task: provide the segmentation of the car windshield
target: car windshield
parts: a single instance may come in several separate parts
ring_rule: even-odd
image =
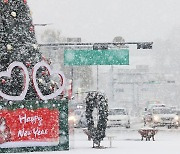
[[[109,115],[126,115],[126,111],[123,109],[110,109],[109,111]]]
[[[153,109],[153,113],[156,114],[174,114],[175,112],[175,111],[168,108],[163,108],[159,109],[160,108],[156,109]]]

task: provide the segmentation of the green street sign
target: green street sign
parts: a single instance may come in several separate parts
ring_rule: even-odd
[[[72,65],[70,66],[77,65],[129,65],[129,50],[127,49],[112,50],[114,49],[110,50],[65,50],[64,53],[64,65]]]

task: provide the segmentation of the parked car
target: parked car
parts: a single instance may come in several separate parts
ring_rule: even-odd
[[[108,110],[110,111],[109,112],[107,126],[108,127],[123,126],[127,127],[125,128],[130,128],[130,118],[126,109],[124,108],[112,108]]]
[[[160,108],[156,107],[158,108],[153,108],[152,113],[152,127],[167,126],[169,128],[173,127],[178,128],[179,124],[179,117],[177,115],[176,111],[171,109],[172,108],[164,107],[158,107]]]

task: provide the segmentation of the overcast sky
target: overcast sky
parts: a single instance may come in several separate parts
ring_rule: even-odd
[[[126,41],[152,41],[158,38],[166,38],[172,29],[176,27],[180,26],[180,0],[28,0],[28,3],[32,12],[33,20],[34,23],[53,23],[53,25],[47,27],[56,27],[61,31],[63,36],[74,37],[82,37],[83,40],[89,42],[96,42],[111,41],[116,36],[123,36]]]

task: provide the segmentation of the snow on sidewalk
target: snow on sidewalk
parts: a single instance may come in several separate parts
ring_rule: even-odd
[[[75,141],[70,140],[72,141],[70,143],[71,147],[69,151],[38,152],[37,154],[89,154],[170,154],[168,153],[175,154],[179,154],[180,152],[180,147],[179,149],[180,141],[180,130],[168,131],[160,131],[156,134],[155,139],[155,141],[141,141],[141,137],[139,133],[137,131],[125,130],[120,131],[116,130],[109,130],[107,131],[108,135],[116,136],[112,142],[112,148],[109,148],[110,144],[110,143],[107,137],[102,141],[101,145],[107,148],[103,149],[98,149],[92,148],[92,141],[88,141],[87,136],[80,131],[82,130],[79,130],[74,132],[76,133],[72,139]]]

